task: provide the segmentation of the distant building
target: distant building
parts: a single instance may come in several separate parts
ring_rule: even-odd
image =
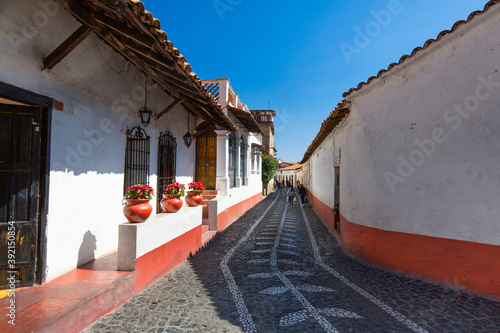
[[[262,145],[268,152],[271,156],[275,156],[277,152],[274,143],[274,137],[275,133],[274,126],[273,117],[276,116],[276,111],[272,110],[250,110],[250,111],[258,123],[261,128],[263,132]]]
[[[298,163],[281,167],[281,165],[285,164],[287,163],[281,163],[280,168],[276,170],[275,179],[277,181],[281,181],[279,182],[286,183],[288,180],[292,185],[297,185],[297,181],[299,184],[303,184],[302,171],[301,173],[302,164],[298,164]]]
[[[279,158],[279,163],[278,168],[280,169],[290,167],[290,166],[298,164],[299,163],[287,162],[283,161],[280,159]]]

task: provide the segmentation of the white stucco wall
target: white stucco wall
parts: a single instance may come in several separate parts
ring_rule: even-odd
[[[115,52],[93,34],[86,39],[51,71],[41,71],[42,58],[50,53],[79,27],[79,23],[56,2],[46,1],[51,7],[44,7],[36,0],[19,1],[9,0],[2,4],[0,28],[4,33],[0,34],[0,63],[1,81],[64,102],[64,112],[54,110],[52,116],[49,203],[47,230],[47,281],[57,277],[92,259],[117,248],[119,224],[125,222],[122,212],[123,179],[126,130],[140,124],[137,111],[144,103],[144,75]],[[156,189],[157,149],[159,133],[169,129],[177,139],[177,170],[178,180],[184,183],[191,181],[194,175],[195,145],[187,149],[182,140],[182,136],[187,130],[187,116],[181,105],[177,107],[145,129],[150,137],[150,185]],[[157,113],[167,106],[172,99],[148,79],[148,105]],[[191,126],[195,123],[192,117]],[[155,207],[155,199],[151,203]]]
[[[248,184],[235,187],[230,187],[228,190],[227,195],[220,195],[218,200],[217,215],[223,212],[227,209],[262,192],[262,159],[259,158],[258,166],[256,160],[254,163],[254,169],[252,169],[252,158],[256,158],[252,154],[252,143],[261,145],[261,139],[252,133],[245,133],[241,128],[237,135],[239,137],[243,136],[247,145],[247,152],[246,169],[248,177]],[[226,160],[228,156],[226,153]],[[239,176],[239,170],[237,170],[238,174]]]
[[[292,185],[296,186],[297,185],[297,181],[298,179],[299,183],[303,184],[303,173],[301,169],[298,169],[294,170],[276,170],[275,178],[279,179],[281,182],[283,178],[286,181],[287,178],[291,180],[293,176],[294,184]]]
[[[352,104],[351,111],[344,124],[334,133],[334,141],[342,150],[341,177],[342,181],[340,198],[343,215],[352,222],[381,229],[490,244],[500,245],[500,173],[497,167],[500,163],[500,44],[497,37],[500,33],[500,6],[496,5],[490,10],[410,59],[347,98]],[[312,158],[313,171],[319,168],[315,152]],[[321,192],[316,181],[313,188]]]
[[[334,171],[333,136],[331,133],[312,155],[308,162],[308,168],[310,177],[308,190],[312,191],[314,196],[325,204],[333,208],[334,204]]]

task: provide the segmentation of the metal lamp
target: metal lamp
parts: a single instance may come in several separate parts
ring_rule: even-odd
[[[189,132],[189,111],[188,113],[188,129],[187,133],[183,136],[183,140],[186,146],[189,148],[191,144],[193,139],[193,135]]]
[[[152,109],[146,106],[143,107],[138,110],[141,121],[141,123],[145,126],[149,125],[150,123],[151,118],[152,114]]]
[[[141,120],[141,124],[145,126],[145,127],[150,124],[151,118],[153,111],[151,108],[147,107],[147,77],[145,77],[145,103],[144,107],[143,107],[138,110],[139,116]]]

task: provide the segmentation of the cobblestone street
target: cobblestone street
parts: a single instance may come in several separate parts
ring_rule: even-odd
[[[396,274],[363,264],[345,254],[337,241],[327,229],[310,206],[288,205],[285,201],[284,193],[273,193],[237,220],[204,249],[119,308],[83,331],[86,332],[331,332],[500,332],[500,302],[449,289],[406,276]]]

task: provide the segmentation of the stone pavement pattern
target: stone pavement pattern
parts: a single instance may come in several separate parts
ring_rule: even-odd
[[[283,194],[273,193],[232,224],[207,247],[116,310],[87,328],[85,332],[322,332],[500,332],[500,302],[453,290],[406,276],[395,274],[362,263],[346,255],[311,207],[287,206]]]

